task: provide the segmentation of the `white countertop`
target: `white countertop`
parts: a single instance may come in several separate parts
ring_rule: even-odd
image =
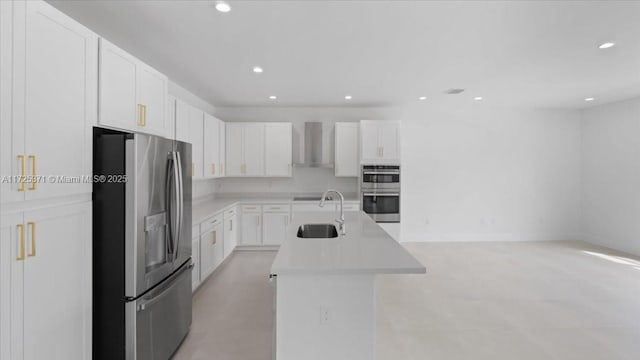
[[[223,211],[238,205],[247,204],[279,204],[284,203],[299,204],[318,203],[318,201],[293,201],[294,195],[284,195],[278,194],[274,195],[264,194],[248,194],[246,195],[218,196],[201,199],[194,199],[192,206],[192,224],[195,225],[201,223],[209,217]],[[354,201],[359,202],[358,198],[349,195],[345,200],[345,203]]]
[[[299,225],[304,224],[310,224],[329,223],[337,226],[335,222],[336,212],[307,212],[296,215],[288,229],[289,234],[280,247],[271,269],[271,274],[388,274],[411,273],[426,273],[425,267],[419,262],[400,244],[392,238],[366,214],[361,212],[345,212],[346,228],[346,235],[331,239],[303,239],[296,236]]]

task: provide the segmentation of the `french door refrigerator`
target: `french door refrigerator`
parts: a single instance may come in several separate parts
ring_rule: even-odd
[[[94,127],[93,231],[93,359],[125,360],[170,359],[190,329],[192,317],[191,268],[191,174],[188,169],[191,164],[191,144],[140,134],[123,133]]]

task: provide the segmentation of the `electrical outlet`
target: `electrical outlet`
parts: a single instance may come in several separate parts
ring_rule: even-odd
[[[320,310],[320,317],[321,315],[320,322],[322,324],[326,324],[330,322],[330,312],[328,307],[321,307]]]

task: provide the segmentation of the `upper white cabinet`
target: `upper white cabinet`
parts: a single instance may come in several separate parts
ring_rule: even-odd
[[[189,124],[190,112],[191,106],[179,99],[176,99],[175,104],[175,139],[179,141],[190,142],[190,134],[189,130],[190,128]]]
[[[44,2],[40,1],[6,2],[1,0],[0,56],[0,103],[1,143],[0,160],[2,176],[10,177],[15,181],[1,181],[1,201],[5,203],[25,200],[50,198],[91,192],[91,183],[81,181],[62,183],[50,180],[49,176],[63,176],[69,179],[77,179],[92,173],[91,161],[92,145],[91,125],[96,122],[97,104],[97,54],[98,40],[94,33]],[[33,176],[30,183],[25,182],[27,176]]]
[[[265,123],[265,176],[284,177],[292,176],[292,123]]]
[[[191,174],[194,179],[200,179],[204,177],[204,171],[203,167],[204,163],[204,138],[203,134],[204,124],[204,112],[196,107],[189,106],[188,115],[189,113],[188,122],[188,138],[187,142],[192,143],[192,155]]]
[[[219,144],[218,142],[219,147],[220,165],[219,176],[226,176],[226,123],[222,121],[219,121]]]
[[[335,176],[350,177],[357,177],[359,174],[359,144],[360,140],[359,131],[359,123],[355,122],[351,122],[347,123],[335,123]]]
[[[203,133],[204,151],[204,174],[205,178],[216,178],[222,176],[222,166],[220,148],[220,142],[221,136],[220,131],[224,128],[221,126],[222,121],[206,113],[204,115],[204,129]]]
[[[226,123],[226,160],[227,162],[225,172],[227,176],[264,176],[265,162],[264,163],[265,127],[263,123]]]
[[[168,78],[157,71],[116,46],[101,38],[100,43],[99,98],[99,124],[105,126],[136,132],[140,132],[163,136],[170,136],[169,122],[166,115]]]
[[[400,163],[400,121],[383,121],[361,120],[360,125],[361,163],[377,164]]]

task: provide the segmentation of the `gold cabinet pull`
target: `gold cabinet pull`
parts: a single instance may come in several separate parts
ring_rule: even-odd
[[[145,125],[144,118],[144,105],[142,104],[138,104],[138,126],[143,126]]]
[[[224,175],[224,164],[221,164],[220,167],[220,175]]]
[[[213,231],[212,234],[212,245],[215,245],[217,241],[217,234],[216,236],[217,232],[215,231]]]
[[[195,175],[195,164],[196,163],[192,162],[191,175],[193,178]]]
[[[231,218],[230,223],[229,231],[232,231],[233,229],[233,221]]]
[[[19,229],[20,233],[20,255],[15,259],[18,261],[23,261],[25,258],[25,228],[24,224],[18,224],[17,227]]]
[[[146,105],[143,105],[144,114],[143,121],[143,126],[146,126],[147,122],[147,109]]]
[[[29,222],[26,224],[30,227],[31,237],[31,252],[27,256],[32,257],[36,256],[36,226],[35,222]]]
[[[37,179],[36,174],[37,176],[37,171],[36,166],[37,168],[37,163],[36,156],[34,155],[29,155],[28,157],[31,161],[32,171],[32,175],[31,184],[29,188],[29,190],[36,190],[37,188]]]
[[[26,177],[25,168],[26,166],[25,155],[18,155],[18,159],[20,160],[21,167],[21,171],[20,186],[17,190],[21,192],[25,191],[25,183]]]
[[[215,163],[213,164],[211,164],[211,171],[214,176],[216,172],[216,167]]]

